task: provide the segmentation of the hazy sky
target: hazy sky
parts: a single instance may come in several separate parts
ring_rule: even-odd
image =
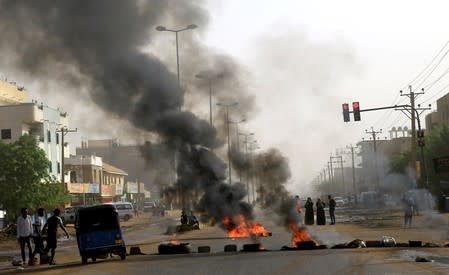
[[[257,103],[261,112],[247,126],[248,130],[254,131],[262,148],[273,146],[279,147],[289,158],[293,174],[292,184],[303,184],[314,178],[327,162],[330,153],[349,144],[353,144],[368,136],[363,132],[372,126],[377,130],[382,128],[385,136],[389,136],[386,129],[396,126],[410,125],[405,116],[399,112],[387,111],[362,113],[362,122],[343,123],[340,105],[344,102],[360,101],[361,109],[407,103],[406,97],[398,97],[399,90],[405,87],[431,60],[449,39],[449,18],[446,13],[449,5],[446,1],[335,1],[261,0],[255,1],[221,0],[210,0],[211,23],[206,36],[208,44],[221,49],[234,56],[248,68],[252,75],[251,88],[258,98]],[[416,102],[434,103],[440,90],[449,83],[449,76],[442,79]],[[448,62],[443,62],[425,84],[430,83],[448,68]]]
[[[398,96],[399,90],[407,86],[433,58],[449,39],[448,1],[414,1],[384,0],[370,1],[342,0],[338,1],[266,0],[205,0],[208,4],[210,24],[191,31],[202,33],[207,45],[233,56],[248,72],[248,88],[256,97],[257,111],[243,127],[245,131],[254,132],[261,148],[277,147],[289,158],[293,176],[291,182],[295,185],[308,183],[322,170],[329,159],[330,153],[366,138],[365,129],[383,130],[381,137],[389,136],[388,129],[394,126],[408,126],[410,122],[402,113],[393,111],[362,113],[362,121],[344,123],[341,112],[341,103],[359,101],[362,109],[407,103],[407,98]],[[67,110],[76,109],[99,118],[105,115],[96,107],[65,98],[66,94],[53,93],[51,97],[41,91],[40,98],[37,86],[31,81],[22,80],[20,72],[4,70],[18,80],[26,83],[32,97]],[[445,75],[424,94],[418,98],[417,103],[432,103],[446,92],[443,87],[449,84],[449,77]],[[99,138],[81,130],[88,124],[98,125],[96,120],[81,122],[72,116],[71,126],[80,128],[79,133],[70,135],[69,139],[79,146],[79,138]],[[159,33],[157,41],[164,50],[160,57],[165,62],[173,62],[173,55],[167,51],[173,47],[172,37]],[[428,86],[449,68],[449,58],[446,58],[422,86]],[[116,122],[101,127],[111,129],[112,137],[119,129],[122,133],[135,134]],[[62,87],[52,87],[53,83],[40,80],[38,85],[40,89],[57,91]],[[197,113],[204,119],[208,119],[207,107]],[[181,76],[187,75],[182,67],[183,55],[181,50]],[[176,68],[170,63],[170,69]],[[449,50],[449,45],[443,52]]]

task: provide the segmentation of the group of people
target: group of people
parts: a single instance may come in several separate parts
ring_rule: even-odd
[[[304,223],[307,225],[315,225],[314,204],[312,200],[309,196],[304,206],[305,210],[305,216]],[[316,225],[326,225],[326,218],[324,209],[325,207],[325,203],[319,197],[315,203],[316,209]],[[333,225],[336,223],[335,216],[335,211],[336,203],[332,196],[328,194],[329,214],[331,220],[330,224]]]
[[[50,217],[44,225],[44,209],[40,207],[37,211],[37,216],[33,224],[27,208],[21,208],[21,214],[17,220],[17,238],[20,245],[21,253],[23,264],[26,264],[25,249],[25,245],[28,247],[29,257],[28,265],[34,265],[34,258],[36,254],[47,255],[50,250],[51,253],[48,262],[51,266],[55,264],[54,258],[57,245],[57,230],[59,225],[69,239],[69,235],[60,217],[60,210],[56,208],[53,212],[53,216]],[[32,238],[35,246],[33,251],[31,245],[31,240]],[[45,238],[43,232],[46,231],[47,233]],[[44,249],[44,241],[46,241],[46,245]]]

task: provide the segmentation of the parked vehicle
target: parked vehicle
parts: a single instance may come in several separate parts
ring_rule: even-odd
[[[153,216],[165,216],[165,207],[161,204],[156,203],[158,202],[152,201],[145,201],[143,211],[146,212],[151,212]]]
[[[114,203],[109,203],[107,204],[113,205],[116,209],[118,213],[120,219],[124,219],[122,220],[127,221],[131,218],[134,217],[134,209],[132,203],[128,202],[116,202]]]
[[[348,200],[342,197],[334,197],[335,203],[336,201],[336,206],[339,207],[343,207],[347,205],[348,204]]]
[[[69,207],[64,209],[60,215],[61,218],[64,224],[73,224],[75,223],[76,215],[79,209],[80,209],[86,206],[72,206],[74,207]]]
[[[112,253],[120,256],[122,260],[126,259],[126,249],[125,242],[120,225],[119,215],[115,206],[106,204],[79,209],[76,219],[75,225],[76,231],[76,237],[80,255],[83,263],[85,265],[90,257],[94,263],[98,256]]]

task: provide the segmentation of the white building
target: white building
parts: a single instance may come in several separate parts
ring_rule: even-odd
[[[59,109],[55,109],[47,106],[42,103],[32,102],[27,104],[25,101],[27,93],[23,88],[17,86],[13,83],[7,82],[0,80],[0,138],[2,142],[8,143],[16,141],[25,134],[35,136],[39,142],[38,146],[44,150],[47,157],[51,163],[49,170],[57,179],[61,179],[61,137],[60,128],[68,126],[67,113],[62,113]],[[69,157],[69,148],[65,143],[64,156]]]

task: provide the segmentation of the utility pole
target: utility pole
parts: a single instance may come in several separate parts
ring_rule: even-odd
[[[375,175],[376,187],[378,191],[380,187],[379,178],[377,164],[377,134],[383,133],[381,128],[379,131],[375,131],[372,126],[371,128],[371,131],[365,130],[366,133],[372,135],[373,143],[374,161]]]
[[[421,92],[417,93],[413,92],[412,87],[413,86],[409,85],[409,94],[403,94],[403,91],[400,91],[400,95],[409,97],[410,101],[410,108],[411,128],[412,135],[411,142],[411,147],[410,166],[414,169],[416,169],[416,130],[415,105],[415,101],[418,95],[423,94],[425,92]]]
[[[352,146],[352,144],[349,146],[346,147],[351,150],[352,168],[352,174],[353,190],[355,197],[355,204],[357,204],[357,192],[358,194],[357,187],[355,173],[355,164],[354,149],[357,147]]]
[[[331,190],[331,186],[333,186],[333,181],[332,162],[330,158],[330,161],[328,163],[329,181],[329,193],[331,193],[332,189]]]
[[[340,156],[335,156],[334,158],[331,154],[331,165],[332,167],[332,163],[339,164],[340,164],[341,171],[342,187],[343,191],[345,191],[346,187],[345,189],[344,177],[343,158],[340,154]],[[337,159],[337,161],[332,161],[335,159]],[[334,192],[336,191],[334,186]]]
[[[61,175],[61,182],[66,190],[67,188],[67,187],[65,183],[64,168],[64,153],[65,143],[64,138],[67,133],[76,132],[77,132],[77,128],[73,129],[68,129],[68,128],[64,126],[55,132],[60,132],[61,134]]]

